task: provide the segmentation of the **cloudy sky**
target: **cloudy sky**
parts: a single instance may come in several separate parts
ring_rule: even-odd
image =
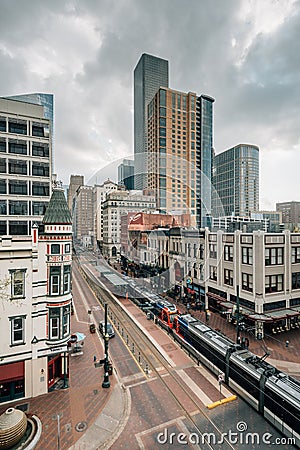
[[[50,92],[55,94],[55,170],[64,183],[68,183],[70,174],[84,174],[86,182],[100,169],[98,183],[107,172],[103,168],[114,161],[133,154],[133,70],[142,53],[149,53],[169,60],[170,88],[207,94],[214,97],[214,147],[218,153],[238,143],[250,143],[260,146],[260,208],[273,209],[276,201],[300,200],[299,184],[300,154],[300,62],[299,53],[300,31],[300,2],[296,0],[53,0],[0,0],[0,95],[13,95],[30,92]]]

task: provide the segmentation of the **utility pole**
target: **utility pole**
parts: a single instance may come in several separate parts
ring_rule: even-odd
[[[103,388],[109,388],[110,386],[109,376],[108,371],[109,364],[108,353],[108,347],[109,337],[107,331],[107,323],[108,307],[106,302],[105,304],[105,328],[104,337],[105,351],[104,370],[104,379],[102,385]]]
[[[237,318],[236,331],[237,334],[236,341],[239,345],[240,337],[240,314],[239,291],[239,285],[237,285],[236,288],[236,316]]]

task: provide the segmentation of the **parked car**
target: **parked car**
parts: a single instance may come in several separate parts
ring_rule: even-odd
[[[113,327],[110,322],[107,322],[107,333],[110,339],[111,338],[115,336],[115,333]],[[102,335],[106,334],[105,333],[105,321],[101,321],[99,324],[99,330]]]

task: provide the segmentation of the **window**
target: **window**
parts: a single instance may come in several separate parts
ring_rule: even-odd
[[[27,183],[26,181],[10,180],[9,183],[9,194],[24,195],[28,195]]]
[[[217,258],[217,245],[215,244],[210,244],[209,249],[209,257],[212,258]]]
[[[9,201],[9,214],[12,215],[27,215],[28,213],[28,205],[26,201]]]
[[[51,247],[51,254],[54,255],[60,254],[60,244],[52,244]]]
[[[292,261],[290,262],[295,263],[300,263],[300,247],[292,247],[292,253],[291,257],[292,255]]]
[[[253,248],[251,247],[242,247],[242,263],[245,264],[252,265],[253,263]]]
[[[64,276],[63,285],[63,293],[66,294],[70,292],[71,288],[71,267],[70,265],[66,265],[65,267],[64,265],[64,273],[63,278]]]
[[[233,286],[233,271],[228,269],[224,269],[224,284],[231,286]]]
[[[281,247],[277,247],[279,248],[265,248],[265,264],[266,266],[271,265],[279,265],[283,264],[283,248]]]
[[[63,339],[69,336],[70,330],[70,306],[68,305],[66,306],[53,308],[49,308],[49,340],[53,340]]]
[[[70,250],[70,244],[65,244],[65,253],[70,253],[71,248]]]
[[[32,146],[32,156],[49,157],[49,147],[47,144],[37,143],[33,143]]]
[[[17,269],[15,270],[10,270],[11,278],[11,297],[12,299],[17,298],[24,298],[25,296],[25,276],[26,270],[24,269]]]
[[[43,125],[32,125],[32,135],[35,136],[44,137],[44,129]]]
[[[59,266],[51,266],[50,269],[50,295],[59,295],[60,293],[60,285],[61,267]]]
[[[251,292],[253,292],[253,278],[252,274],[242,273],[242,289]]]
[[[24,344],[25,342],[25,317],[27,316],[20,316],[16,317],[10,318],[11,326],[11,345],[17,345]]]
[[[47,183],[43,183],[33,182],[32,185],[32,195],[41,196],[49,196],[49,184]]]
[[[32,175],[35,176],[43,176],[48,177],[49,175],[49,165],[44,163],[33,162],[32,165]]]
[[[10,119],[9,124],[9,132],[11,133],[22,134],[26,135],[27,133],[27,123],[24,121],[11,121]]]
[[[0,173],[6,173],[6,159],[2,158],[0,160]]]
[[[0,120],[0,131],[2,132],[6,132],[6,119],[3,117],[1,117]]]
[[[225,245],[224,250],[224,260],[227,261],[233,261],[233,246]]]
[[[0,194],[6,194],[7,192],[6,184],[6,180],[4,179],[0,179]]]
[[[27,143],[22,141],[23,142],[18,142],[10,141],[9,144],[9,153],[16,154],[21,154],[26,155],[27,153]]]
[[[44,215],[46,210],[47,203],[43,202],[33,202],[32,205],[32,214],[35,215]]]
[[[300,272],[295,272],[297,273],[292,273],[292,289],[300,289]]]
[[[6,200],[0,200],[0,215],[6,215],[7,213],[7,204]]]
[[[265,277],[265,293],[270,293],[283,291],[283,275],[281,274],[277,275],[269,275]]]
[[[217,268],[214,266],[209,266],[210,271],[210,275],[209,276],[210,280],[217,281]]]
[[[9,221],[9,234],[12,235],[27,235],[28,233],[28,222],[26,221]]]
[[[23,160],[9,160],[9,165],[8,163],[9,169],[9,174],[16,174],[27,175],[27,162]]]
[[[0,152],[6,152],[6,143],[5,139],[0,138]],[[1,130],[1,125],[0,127],[0,132]]]

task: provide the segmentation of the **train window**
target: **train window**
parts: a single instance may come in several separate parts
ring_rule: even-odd
[[[260,398],[259,397],[259,379],[253,376],[249,371],[247,373],[247,367],[245,364],[243,368],[231,361],[230,364],[230,368],[229,377],[237,383],[241,387],[247,391],[250,395],[256,399]]]
[[[299,409],[294,406],[284,398],[283,393],[280,395],[270,388],[271,387],[265,386],[265,407],[269,409],[273,413],[281,420],[289,426],[294,430],[299,430],[300,424],[300,414]]]

